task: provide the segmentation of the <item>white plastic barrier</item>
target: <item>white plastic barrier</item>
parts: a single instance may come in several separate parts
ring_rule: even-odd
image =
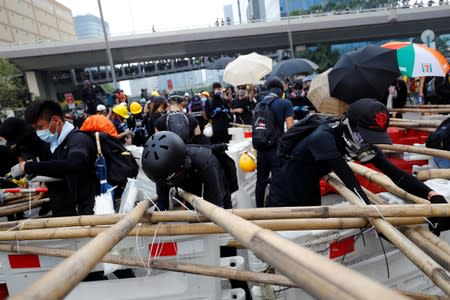
[[[221,300],[244,300],[246,299],[246,295],[244,290],[240,288],[235,288],[237,289],[228,289],[223,291],[222,294]]]
[[[239,186],[239,190],[232,194],[232,200],[233,208],[256,208],[255,197],[256,171],[252,172],[244,172],[240,169],[239,164],[239,159],[241,155],[245,152],[252,152],[252,148],[251,139],[245,139],[238,142],[234,142],[230,144],[226,153],[235,161],[236,165],[238,182]],[[236,129],[242,129],[241,127]]]
[[[231,257],[226,257],[220,258],[220,266],[235,269],[241,270],[245,268],[245,259],[241,256],[229,256]]]
[[[220,299],[221,295],[220,279],[216,278],[158,270],[150,270],[147,277],[147,270],[143,268],[134,268],[137,278],[125,279],[111,279],[103,281],[81,282],[65,299],[173,299],[178,300],[191,299],[206,299],[213,300]],[[148,263],[149,253],[153,257],[209,265],[219,265],[219,243],[216,235],[191,236],[158,238],[153,242],[153,237],[128,237],[121,241],[115,248],[122,255],[142,257],[143,265]],[[39,255],[17,254],[0,252],[1,269],[10,295],[17,294],[63,260],[62,258],[50,257]],[[30,241],[22,244],[55,248],[78,249],[91,239],[69,239],[66,240]],[[98,264],[94,270],[99,271],[103,270],[103,264]]]

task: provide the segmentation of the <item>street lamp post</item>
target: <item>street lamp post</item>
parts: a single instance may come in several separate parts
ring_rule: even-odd
[[[241,0],[237,0],[238,8],[239,22],[239,24],[242,24],[241,14],[240,1]]]
[[[294,58],[294,52],[293,45],[292,34],[290,26],[290,22],[288,6],[288,0],[285,0],[285,5],[287,20],[288,37],[289,43],[289,47],[291,55],[291,58]]]
[[[111,74],[113,82],[114,88],[117,89],[119,88],[118,85],[115,73],[115,69],[112,56],[111,51],[109,44],[108,35],[107,33],[103,15],[101,3],[101,0],[98,0],[98,4],[101,20],[104,36],[106,48],[106,52],[108,60],[111,70]]]

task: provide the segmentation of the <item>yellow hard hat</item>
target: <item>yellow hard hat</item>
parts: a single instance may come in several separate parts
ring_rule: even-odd
[[[201,92],[201,95],[205,96],[209,98],[210,96],[209,92],[205,91]]]
[[[112,110],[114,113],[126,119],[127,118],[129,117],[129,113],[127,107],[124,105],[117,104],[119,105],[115,105]]]
[[[137,102],[132,102],[130,105],[130,112],[133,114],[138,114],[142,112],[142,106]]]
[[[247,152],[244,152],[239,159],[239,165],[240,169],[244,172],[252,172],[256,170],[256,161],[255,157],[251,154]]]
[[[154,89],[151,93],[151,96],[160,96],[159,92],[155,90]]]

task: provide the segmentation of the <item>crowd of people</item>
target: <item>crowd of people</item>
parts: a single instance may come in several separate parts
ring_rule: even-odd
[[[85,117],[75,120],[63,112],[59,103],[48,100],[33,101],[26,110],[25,119],[9,118],[0,127],[1,151],[7,159],[1,162],[2,177],[9,172],[14,179],[25,174],[49,176],[60,180],[47,183],[50,199],[50,207],[42,210],[43,214],[51,210],[54,216],[62,216],[93,213],[94,198],[99,192],[99,181],[96,177],[94,164],[97,152],[94,140],[85,132],[104,132],[124,145],[144,147],[143,171],[157,184],[159,209],[168,209],[168,188],[178,186],[203,196],[209,201],[223,207],[231,207],[231,193],[237,190],[236,170],[225,153],[226,145],[231,139],[227,129],[235,123],[252,126],[254,133],[253,145],[256,150],[256,159],[246,156],[256,164],[257,180],[255,190],[256,207],[298,205],[321,205],[319,179],[333,170],[353,192],[368,204],[368,199],[345,161],[351,159],[365,163],[372,162],[397,184],[412,193],[436,203],[445,202],[444,198],[427,187],[411,175],[396,168],[374,144],[391,142],[385,130],[389,124],[389,113],[382,100],[362,99],[352,104],[345,115],[332,123],[321,125],[308,136],[294,144],[288,159],[280,157],[277,152],[279,140],[285,131],[290,132],[298,124],[306,120],[314,109],[308,99],[308,92],[312,76],[291,80],[283,80],[277,77],[269,77],[264,86],[252,86],[224,87],[218,82],[213,84],[211,90],[192,95],[187,92],[174,92],[168,95],[161,94],[155,89],[149,94],[146,89],[141,89],[141,101],[132,101],[120,90],[108,101],[98,102],[100,91],[94,86],[85,85]],[[261,128],[270,132],[270,137],[259,143]],[[270,187],[269,197],[265,197],[268,183]]]

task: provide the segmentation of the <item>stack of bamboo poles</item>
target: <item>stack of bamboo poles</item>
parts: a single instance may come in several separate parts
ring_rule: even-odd
[[[125,235],[177,235],[208,234],[228,232],[242,245],[250,249],[284,275],[264,274],[176,262],[152,261],[152,267],[161,269],[256,282],[266,284],[301,287],[315,297],[322,299],[378,299],[382,297],[389,299],[439,299],[435,297],[410,293],[402,294],[384,287],[361,275],[278,236],[270,230],[300,230],[360,228],[372,225],[396,246],[443,291],[450,295],[450,246],[417,224],[425,223],[424,217],[450,217],[450,204],[431,204],[426,200],[410,194],[398,187],[384,175],[356,164],[350,164],[353,171],[380,185],[401,198],[416,203],[409,205],[385,205],[381,199],[367,191],[368,196],[376,205],[367,206],[351,192],[332,174],[327,177],[329,183],[354,206],[269,208],[241,210],[224,210],[186,192],[181,195],[196,208],[199,213],[188,211],[157,212],[147,215],[148,201],[141,202],[129,215],[113,215],[52,218],[0,223],[0,240],[14,242],[0,244],[0,251],[18,252],[17,241],[26,240],[94,237],[91,242],[77,252],[65,249],[53,249],[20,245],[20,252],[24,252],[50,256],[69,257],[23,292],[11,299],[57,299],[65,296],[100,261],[138,267],[143,265],[137,258],[106,255]],[[161,222],[184,222],[176,224],[158,224]],[[143,223],[138,232],[135,226],[139,222]],[[438,152],[443,158],[448,154]],[[395,151],[404,151],[398,147]]]
[[[14,214],[26,211],[33,208],[40,207],[45,203],[49,201],[49,199],[45,198],[37,200],[32,200],[30,199],[36,195],[36,193],[27,193],[25,194],[19,193],[17,194],[7,195],[4,200],[4,204],[0,206],[0,217]]]

